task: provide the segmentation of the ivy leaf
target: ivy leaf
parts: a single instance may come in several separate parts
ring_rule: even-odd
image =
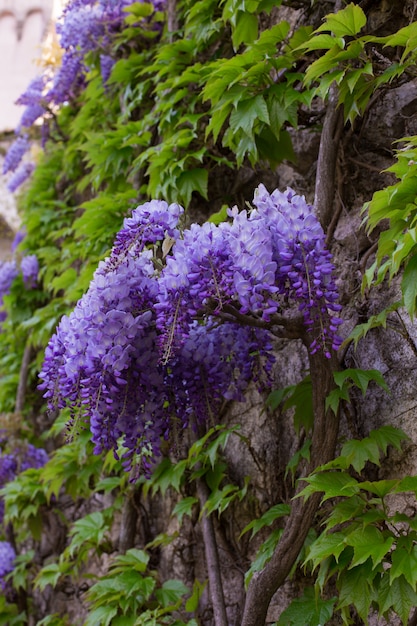
[[[345,570],[341,573],[339,581],[340,590],[339,593],[339,608],[347,607],[353,604],[362,620],[366,623],[367,621],[372,598],[370,583],[372,576],[371,564],[370,561],[361,566],[354,567],[353,569]]]
[[[310,484],[300,492],[297,497],[301,496],[308,497],[312,494],[318,492],[323,492],[324,494],[322,500],[323,502],[333,497],[350,496],[357,494],[360,489],[360,483],[346,472],[321,472],[302,479]]]
[[[310,626],[320,626],[328,622],[332,615],[334,606],[337,598],[325,600],[315,595],[314,589],[310,588],[306,588],[302,596],[293,600],[288,607],[281,614],[276,626],[295,626],[307,624]]]
[[[260,95],[255,98],[248,99],[239,101],[236,106],[235,110],[230,114],[230,126],[234,132],[241,128],[249,137],[252,133],[252,131],[255,120],[259,119],[259,120],[269,124],[269,115],[267,106],[263,96]]]
[[[366,16],[363,10],[357,5],[352,3],[336,13],[326,15],[324,24],[317,29],[315,32],[332,31],[336,37],[353,36],[357,34],[366,24]]]
[[[189,590],[180,580],[170,579],[163,583],[162,588],[155,590],[155,595],[158,601],[163,607],[167,607],[170,605],[175,605],[183,596],[189,592]]]
[[[412,588],[415,589],[417,581],[417,546],[412,546],[410,551],[402,547],[393,551],[392,556],[392,565],[389,571],[390,575],[390,583],[401,575],[403,575]]]
[[[242,11],[237,11],[236,20],[236,24],[232,32],[232,41],[235,52],[241,44],[248,44],[253,42],[258,36],[258,20],[257,15]]]
[[[179,522],[181,524],[183,516],[186,515],[191,516],[192,510],[194,505],[198,503],[198,499],[194,497],[190,496],[182,499],[176,504],[173,510],[173,515],[176,515]]]
[[[417,283],[417,255],[414,255],[408,262],[405,268],[402,279],[401,286],[404,301],[404,305],[411,317],[414,317],[416,312]]]
[[[197,168],[183,172],[176,181],[180,195],[186,205],[190,204],[191,197],[193,192],[198,192],[203,197],[207,199],[208,171],[202,168]]]
[[[240,536],[241,536],[250,530],[252,530],[251,538],[266,526],[270,526],[275,520],[285,516],[289,515],[291,508],[289,505],[283,504],[278,504],[273,506],[261,516],[261,518],[253,520],[243,529]]]
[[[341,553],[345,550],[346,546],[344,542],[345,534],[340,532],[336,532],[334,533],[324,533],[317,538],[311,545],[309,549],[308,555],[303,565],[304,565],[310,561],[313,563],[313,570],[318,566],[328,557],[332,556],[337,562]]]
[[[373,564],[373,570],[381,562],[389,551],[394,541],[394,537],[390,536],[385,539],[384,534],[373,526],[368,526],[364,528],[359,528],[348,534],[345,539],[345,543],[353,547],[354,553],[349,569],[364,563],[370,558]]]
[[[405,577],[401,575],[391,582],[388,576],[383,577],[383,581],[378,590],[379,607],[382,614],[385,614],[390,608],[396,612],[401,619],[403,624],[407,624],[411,607],[417,606],[417,595],[414,588],[408,583]]]

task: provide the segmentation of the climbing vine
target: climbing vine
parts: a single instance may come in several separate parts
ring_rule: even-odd
[[[403,306],[412,318],[417,307],[415,213],[416,137],[402,138],[389,170],[398,180],[369,196],[363,210],[366,230],[378,235],[363,274],[362,289],[368,293],[400,275],[401,293],[383,310],[349,329],[333,232],[337,224],[336,163],[344,133],[350,133],[381,94],[415,76],[417,22],[404,20],[389,32],[373,32],[367,2],[337,3],[284,2],[267,0],[132,3],[126,0],[69,0],[56,29],[62,52],[59,66],[46,66],[18,101],[25,108],[2,170],[18,195],[22,223],[9,260],[0,266],[0,346],[2,451],[0,458],[1,505],[5,507],[0,546],[0,624],[120,624],[188,626],[231,623],[231,606],[219,546],[232,545],[240,603],[232,618],[244,626],[259,626],[267,621],[271,599],[289,577],[301,582],[302,592],[274,618],[277,625],[316,626],[338,619],[345,624],[367,623],[371,613],[407,624],[417,603],[414,516],[389,509],[390,498],[417,494],[415,477],[371,478],[392,448],[400,453],[408,438],[402,430],[387,425],[341,443],[339,427],[355,398],[371,389],[390,391],[380,371],[347,366],[343,357]],[[295,438],[283,470],[281,494],[267,486],[267,451],[258,448],[235,407],[242,407],[255,392],[254,421],[283,419]],[[314,204],[295,189],[277,189],[280,164],[298,163],[297,132],[303,124],[315,132],[322,125]],[[179,575],[163,574],[164,558],[186,532],[204,547],[205,568],[197,560]],[[288,345],[302,356],[298,381],[284,388],[279,385],[279,353]],[[78,615],[54,605],[50,597],[69,586],[77,591]],[[237,470],[239,453],[249,460],[255,471]],[[44,547],[48,529],[53,529],[50,546]]]

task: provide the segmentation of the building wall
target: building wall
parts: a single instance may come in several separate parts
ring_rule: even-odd
[[[7,178],[1,174],[4,155],[14,138],[13,132],[20,119],[23,109],[14,102],[24,92],[30,82],[39,72],[38,64],[41,57],[41,47],[51,25],[51,20],[58,14],[62,0],[0,0],[0,161],[0,259],[7,257],[9,249],[9,236],[17,228],[19,223],[14,196],[7,191]]]
[[[13,130],[19,122],[22,109],[14,104],[19,95],[24,91],[31,79],[37,75],[38,71],[36,63],[39,59],[41,54],[41,45],[49,27],[53,8],[53,0],[0,0],[0,73],[1,95],[0,118],[0,131]]]

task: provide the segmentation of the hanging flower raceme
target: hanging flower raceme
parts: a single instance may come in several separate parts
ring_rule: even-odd
[[[1,308],[3,304],[3,300],[4,296],[9,294],[13,282],[18,275],[19,272],[15,261],[8,261],[4,262],[0,262],[0,323],[4,321],[7,317],[7,313],[3,310]]]
[[[251,215],[251,219],[263,223],[270,233],[273,252],[273,259],[276,264],[275,280],[279,292],[291,301],[297,301],[304,316],[304,322],[314,337],[310,348],[313,352],[322,349],[329,358],[330,351],[339,349],[341,342],[338,331],[341,321],[336,315],[341,309],[334,277],[334,267],[331,261],[331,255],[325,244],[325,235],[311,205],[307,204],[303,196],[298,196],[291,188],[283,192],[276,190],[270,195],[262,184],[255,193],[254,203],[257,208]]]
[[[229,211],[232,221],[220,224],[193,225],[181,233],[178,225],[183,209],[177,205],[155,200],[139,206],[123,224],[110,255],[98,268],[89,289],[69,316],[63,318],[46,350],[40,386],[51,405],[70,406],[73,418],[89,421],[96,452],[117,447],[121,437],[127,451],[123,457],[128,468],[139,454],[142,469],[148,472],[160,451],[161,441],[169,437],[173,429],[203,422],[216,416],[224,400],[242,400],[249,383],[267,384],[273,361],[270,327],[276,312],[285,317],[286,308],[295,304],[303,313],[305,326],[311,334],[311,351],[322,350],[327,355],[341,343],[336,333],[340,321],[334,315],[339,309],[330,256],[324,245],[324,235],[311,207],[291,190],[269,194],[262,185],[255,194],[256,209],[250,212]]]

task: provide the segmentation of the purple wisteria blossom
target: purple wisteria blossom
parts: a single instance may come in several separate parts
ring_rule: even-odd
[[[274,359],[269,326],[277,312],[283,318],[287,309],[295,305],[302,312],[312,351],[322,350],[326,356],[340,345],[337,294],[330,255],[325,246],[323,232],[311,207],[291,190],[270,193],[261,185],[255,193],[255,210],[249,211],[230,210],[232,221],[219,224],[192,225],[181,233],[179,223],[183,208],[155,199],[136,208],[118,233],[110,256],[99,265],[89,289],[69,316],[62,319],[46,350],[40,387],[51,406],[71,407],[73,420],[89,421],[96,452],[118,447],[121,438],[127,451],[124,456],[126,469],[138,463],[148,473],[161,450],[161,441],[170,437],[172,431],[215,420],[223,403],[229,400],[241,401],[250,382],[268,386]]]
[[[29,162],[21,164],[9,180],[7,184],[7,189],[13,194],[25,181],[29,179],[35,168],[34,163]]]
[[[74,420],[88,418],[97,452],[117,447],[118,438],[123,437],[128,451],[125,461],[128,465],[133,454],[142,453],[142,464],[145,471],[148,466],[147,458],[158,456],[161,438],[167,435],[169,427],[162,371],[156,346],[155,315],[153,308],[158,288],[152,257],[152,251],[145,249],[141,237],[142,232],[145,241],[156,243],[156,232],[162,240],[166,233],[174,234],[180,207],[155,201],[138,208],[125,223],[110,257],[99,265],[89,289],[70,316],[63,318],[47,348],[41,376],[44,382],[40,385],[52,405],[56,401],[59,407],[70,404]],[[147,219],[156,221],[155,215],[159,216],[159,230],[145,227]]]
[[[41,75],[33,79],[24,93],[17,99],[16,104],[25,106],[25,108],[16,131],[18,133],[22,132],[22,128],[30,128],[38,119],[44,115],[47,109],[46,100],[44,95],[46,84],[46,75]]]
[[[330,349],[337,350],[341,344],[338,329],[342,321],[336,315],[341,309],[334,277],[334,267],[331,261],[331,255],[325,244],[325,235],[311,205],[307,204],[303,196],[298,196],[291,188],[283,192],[276,190],[270,195],[262,184],[255,193],[254,203],[257,208],[251,215],[251,219],[263,222],[270,231],[273,250],[273,261],[277,263],[276,282],[280,292],[286,297],[299,303],[299,309],[303,312],[305,325],[310,328],[314,338],[310,348],[314,352],[322,348],[327,356],[330,357]]]
[[[10,172],[14,172],[19,165],[23,157],[30,148],[30,143],[28,135],[24,134],[25,135],[18,136],[9,149],[5,157],[3,165],[3,174]]]
[[[270,376],[271,369],[275,360],[272,351],[271,335],[266,330],[247,327],[238,324],[228,323],[220,324],[212,317],[205,326],[194,321],[191,326],[187,337],[165,371],[165,384],[175,396],[175,413],[181,416],[181,423],[183,428],[193,423],[202,424],[210,422],[216,423],[219,412],[225,400],[243,401],[245,392],[251,380],[257,382],[259,390],[265,388],[271,383]]]
[[[5,541],[0,541],[0,587],[4,592],[6,585],[5,576],[14,570],[14,563],[16,556],[15,551],[13,547],[9,542]]]
[[[23,229],[19,229],[15,235],[15,236],[11,245],[11,252],[15,252],[20,244],[24,239],[26,236],[26,231]]]
[[[13,282],[18,275],[18,269],[15,261],[7,261],[5,262],[0,262],[0,325],[6,318],[7,314],[1,309],[3,305],[3,300],[4,296],[10,293],[11,286]]]
[[[39,268],[39,264],[38,259],[36,255],[32,254],[33,255],[26,255],[22,257],[20,264],[21,271],[26,288],[32,288],[36,287],[38,278]]]

